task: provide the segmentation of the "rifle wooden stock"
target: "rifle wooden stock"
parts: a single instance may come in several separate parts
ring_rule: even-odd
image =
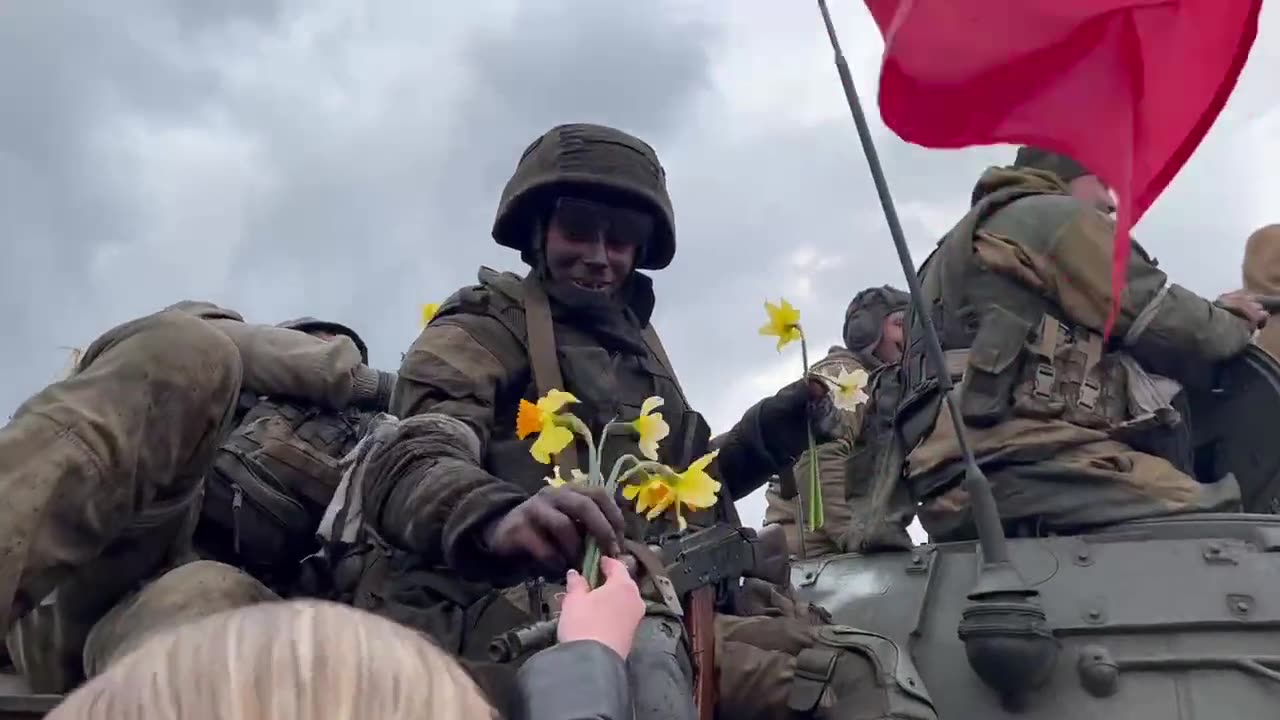
[[[715,586],[702,586],[690,592],[685,615],[686,631],[690,639],[694,676],[694,699],[700,720],[711,720],[715,717],[716,691],[714,617]]]

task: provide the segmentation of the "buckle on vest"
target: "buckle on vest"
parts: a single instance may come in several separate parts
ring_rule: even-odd
[[[1037,364],[1033,386],[1033,394],[1038,397],[1045,399],[1051,399],[1056,377],[1056,372],[1052,364],[1042,362]]]
[[[1080,386],[1077,404],[1078,406],[1091,411],[1095,409],[1100,393],[1100,385],[1096,380],[1092,379],[1086,378]]]

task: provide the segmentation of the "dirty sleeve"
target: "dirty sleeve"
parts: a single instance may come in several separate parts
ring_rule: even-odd
[[[720,451],[712,471],[725,486],[733,500],[741,499],[766,483],[769,478],[795,462],[798,456],[808,449],[807,420],[814,418],[815,443],[825,442],[833,438],[839,424],[839,417],[829,399],[819,403],[810,403],[808,381],[802,378],[784,387],[774,395],[761,400],[747,410],[740,421],[727,432],[712,439],[711,447]]]
[[[505,568],[483,548],[483,529],[529,497],[521,488],[485,471],[481,463],[495,423],[495,402],[500,392],[526,363],[522,347],[507,328],[492,317],[480,314],[459,313],[437,318],[423,330],[404,357],[391,403],[391,412],[401,418],[434,415],[452,419],[400,449],[398,460],[384,472],[376,473],[366,489],[366,510],[388,541],[418,554],[429,563],[440,563],[468,575],[468,568],[485,567],[484,578],[516,572],[516,568]]]
[[[1112,219],[1064,198],[1015,203],[1005,210],[1006,223],[998,216],[975,236],[974,248],[980,263],[997,272],[1008,274],[1035,288],[1058,305],[1071,320],[1101,333],[1110,308],[1110,279],[1112,244],[1115,228]],[[1247,321],[1169,280],[1136,241],[1129,259],[1127,281],[1114,334],[1141,362],[1158,372],[1185,381],[1208,366],[1240,353],[1250,341],[1253,329]],[[1018,234],[998,232],[1001,225],[1016,225],[1019,220],[1049,223],[1057,231],[1041,235],[1051,240],[1047,245],[1021,241]],[[1018,214],[1035,216],[1017,218]]]
[[[243,372],[242,388],[253,393],[295,399],[330,409],[343,409],[352,405],[368,409],[382,410],[386,408],[395,380],[394,374],[379,371],[363,364],[360,352],[352,340],[342,335],[328,342],[296,330],[244,322],[239,314],[209,303],[185,301],[170,307],[203,318],[233,341],[241,357]]]

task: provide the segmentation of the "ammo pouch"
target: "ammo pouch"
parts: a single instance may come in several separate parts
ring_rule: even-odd
[[[206,475],[206,490],[199,535],[201,546],[212,549],[215,559],[240,566],[254,574],[293,571],[299,561],[316,547],[316,527],[342,476],[341,456],[357,438],[357,425],[340,415],[264,401],[252,410],[216,453],[211,472]]]
[[[967,424],[987,428],[1012,416],[1044,420],[1061,419],[1080,426],[1109,431],[1123,424],[1129,417],[1127,375],[1112,356],[1104,356],[1101,336],[1087,327],[1066,325],[1045,312],[1037,325],[998,306],[992,306],[984,316],[967,355],[967,365],[960,391],[961,411]]]
[[[1018,367],[1014,363],[1021,358],[1032,327],[1025,319],[999,306],[993,305],[984,314],[968,354],[968,366],[959,392],[960,410],[966,424],[978,427],[990,427],[1006,419],[1012,406],[1014,385],[1019,381]]]
[[[937,715],[924,683],[909,656],[901,651],[895,642],[884,636],[842,625],[824,625],[814,629],[815,644],[797,654],[793,679],[787,700],[788,709],[798,717],[850,720],[880,720],[889,718],[907,720],[937,720]]]

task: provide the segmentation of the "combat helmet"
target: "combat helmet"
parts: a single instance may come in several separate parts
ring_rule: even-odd
[[[1092,174],[1088,169],[1070,157],[1031,146],[1022,146],[1017,150],[1013,166],[1036,169],[1053,173],[1059,177],[1064,183],[1068,183],[1080,177]]]
[[[558,190],[578,188],[589,189],[596,194],[613,195],[652,211],[656,220],[654,236],[637,261],[637,269],[659,270],[670,264],[675,252],[674,213],[666,185],[665,172],[654,149],[642,140],[615,128],[593,124],[577,123],[556,126],[532,142],[524,152],[502,193],[492,232],[493,238],[501,245],[521,251],[526,261],[531,261],[529,222],[542,202]]]
[[[843,338],[847,349],[859,357],[860,361],[877,365],[881,364],[872,354],[882,339],[884,319],[894,312],[905,309],[909,303],[910,297],[908,293],[886,285],[879,287],[867,288],[856,295],[846,309],[843,331]]]
[[[295,330],[302,332],[327,332],[348,337],[354,342],[361,355],[363,363],[367,365],[369,361],[368,348],[362,339],[354,330],[347,326],[336,322],[326,321],[310,316],[304,316],[294,319],[279,323],[277,327]]]

